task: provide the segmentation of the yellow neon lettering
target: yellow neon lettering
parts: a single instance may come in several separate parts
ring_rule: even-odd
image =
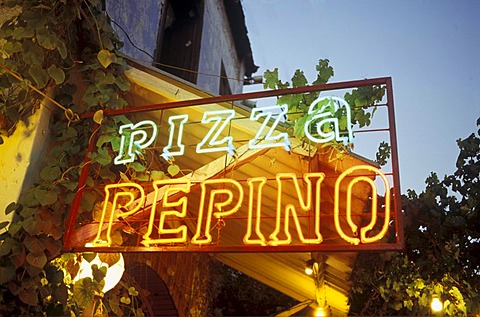
[[[145,120],[134,124],[127,124],[120,126],[119,133],[121,137],[119,153],[115,158],[113,163],[117,165],[129,163],[135,161],[135,155],[141,152],[138,151],[147,147],[152,144],[155,140],[157,135],[157,125],[153,121],[149,120]],[[151,129],[151,135],[149,139],[147,129]]]
[[[235,115],[235,111],[231,109],[232,110],[207,111],[204,113],[201,123],[206,124],[211,122],[215,122],[202,141],[198,144],[196,149],[197,153],[202,153],[224,151],[228,153],[233,157],[235,149],[233,145],[233,137],[229,135],[219,140],[222,131],[227,131],[227,127],[231,120]]]
[[[380,170],[375,167],[367,165],[360,165],[351,167],[343,172],[336,181],[335,188],[334,221],[336,230],[343,239],[351,244],[358,245],[360,242],[365,243],[370,243],[375,242],[384,237],[388,230],[388,224],[390,220],[390,188],[389,183],[385,175]],[[346,197],[346,218],[348,224],[354,235],[358,235],[358,227],[353,221],[351,216],[352,198],[352,189],[355,184],[361,181],[368,183],[372,189],[372,201],[371,220],[368,225],[360,229],[360,238],[352,237],[348,236],[343,230],[340,224],[340,214],[339,210],[340,188],[341,183],[345,177],[354,172],[364,170],[372,172],[381,177],[385,187],[385,219],[381,230],[374,237],[367,237],[367,232],[373,229],[377,221],[377,187],[372,179],[364,175],[354,177],[348,182]]]
[[[248,219],[247,228],[247,232],[242,241],[246,244],[254,244],[267,245],[266,239],[262,233],[260,227],[261,222],[262,190],[263,187],[268,180],[264,177],[260,177],[256,178],[248,179],[249,191]],[[252,223],[254,218],[255,220],[255,233],[258,238],[256,239],[251,238],[252,234]],[[254,207],[255,209],[255,216],[254,213]],[[256,186],[257,190],[255,191]]]
[[[249,141],[249,148],[255,149],[256,148],[279,147],[283,146],[287,152],[289,151],[291,146],[289,138],[287,133],[285,132],[280,133],[274,136],[273,133],[275,132],[280,120],[286,116],[288,109],[287,105],[283,105],[279,106],[275,106],[256,108],[252,108],[251,113],[250,120],[254,121],[258,121],[260,117],[265,117],[260,128],[254,138]],[[271,117],[275,118],[267,133],[264,136],[264,131],[270,121]],[[270,143],[259,143],[260,140],[270,141]],[[279,113],[275,113],[280,109],[282,111]]]
[[[150,218],[147,232],[144,234],[142,244],[149,246],[153,244],[183,243],[187,241],[187,229],[186,225],[181,225],[177,228],[165,228],[165,224],[166,218],[172,216],[180,218],[184,218],[187,214],[187,208],[188,198],[184,196],[176,201],[169,201],[170,196],[180,191],[189,194],[191,185],[190,180],[174,179],[170,179],[168,180],[159,180],[154,182],[153,186],[155,190],[154,195],[154,204],[152,205]],[[166,187],[161,204],[164,209],[160,213],[160,217],[158,230],[159,239],[153,239],[150,237],[153,231],[154,224],[159,193],[159,189],[165,186]],[[166,238],[161,235],[177,235],[174,237]],[[181,207],[181,212],[177,211],[174,207]]]
[[[172,156],[179,156],[184,154],[185,145],[181,144],[182,139],[183,131],[184,124],[188,121],[188,117],[187,113],[182,115],[178,115],[169,117],[168,121],[170,126],[170,131],[168,144],[164,147],[163,152],[161,155],[164,159],[168,161]],[[178,131],[177,142],[175,146],[173,146],[173,139],[176,131],[175,126],[176,121],[180,122],[179,123]],[[169,151],[174,147],[178,148],[178,150],[171,152]]]
[[[211,223],[212,217],[216,217],[218,219],[232,215],[239,209],[243,201],[244,191],[241,185],[237,181],[230,179],[210,179],[212,180],[207,180],[201,183],[202,193],[198,214],[198,218],[197,229],[195,234],[191,241],[194,244],[206,244],[211,243],[212,237],[210,232],[211,228]],[[206,187],[210,185],[224,185],[223,188],[210,190]],[[230,188],[225,188],[229,185],[237,190],[237,195],[235,195]],[[234,197],[238,197],[238,201],[230,207]],[[207,206],[207,212],[206,219],[204,219],[204,209],[206,204]],[[207,198],[207,192],[209,192],[208,203],[204,204]],[[225,210],[226,206],[231,208]],[[205,220],[205,225],[202,224]],[[213,212],[214,209],[218,211]]]
[[[112,242],[111,237],[111,231],[114,217],[116,218],[125,217],[135,213],[144,205],[145,195],[143,188],[139,185],[135,183],[122,183],[118,184],[105,185],[105,189],[106,195],[104,200],[101,218],[97,235],[93,242],[93,246],[110,246]],[[108,221],[106,237],[106,242],[101,235],[103,226],[106,217],[108,217]],[[133,203],[137,203],[134,207],[128,211],[122,212],[116,212],[122,208],[128,209]],[[119,202],[120,198],[129,200],[125,204],[121,205]],[[135,194],[131,190],[140,192],[140,197],[135,198]],[[113,193],[113,203],[109,204],[111,194],[111,190]],[[117,190],[123,190],[118,193]]]
[[[304,175],[304,180],[307,185],[306,202],[304,199],[298,182],[297,177],[294,173],[278,173],[276,177],[278,187],[277,192],[276,226],[274,231],[270,236],[269,244],[274,245],[278,245],[291,244],[292,238],[289,229],[289,220],[290,216],[293,218],[300,241],[307,244],[320,244],[323,240],[322,236],[320,233],[320,192],[321,184],[325,176],[325,173],[309,173]],[[309,212],[313,206],[314,212],[314,231],[315,238],[307,239],[305,238],[301,227],[296,208],[293,204],[288,204],[283,206],[282,198],[283,192],[282,185],[284,181],[289,181],[293,182],[296,192],[298,198],[299,208],[305,212]],[[283,239],[279,239],[278,235],[282,230],[282,219],[284,221],[283,234],[287,237]],[[316,177],[315,188],[313,189],[312,182]],[[312,200],[312,190],[315,191],[315,196]]]
[[[305,122],[304,128],[306,136],[312,141],[318,143],[325,143],[335,140],[338,142],[343,142],[345,145],[353,142],[353,134],[351,122],[351,113],[350,106],[344,99],[333,96],[326,97],[318,97],[310,106],[308,112],[309,115],[313,115],[310,119]],[[345,135],[345,132],[340,131],[340,126],[338,118],[334,117],[339,108],[345,115],[347,135]],[[316,133],[319,137],[312,135],[310,127],[314,123]],[[317,105],[321,107],[320,109],[315,109]]]

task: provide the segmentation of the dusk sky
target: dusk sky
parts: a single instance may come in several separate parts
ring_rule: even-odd
[[[425,178],[434,170],[442,180],[444,175],[453,173],[458,152],[457,139],[466,137],[477,130],[476,121],[480,114],[480,1],[453,0],[347,0],[242,0],[255,62],[260,67],[257,74],[261,74],[268,69],[279,68],[280,77],[284,80],[289,80],[296,69],[304,70],[310,82],[316,78],[315,67],[319,59],[328,58],[335,71],[333,82],[380,77],[392,77],[397,124],[397,133],[400,164],[401,190],[415,189],[418,193],[425,189]],[[255,86],[252,90],[262,90],[262,86]]]

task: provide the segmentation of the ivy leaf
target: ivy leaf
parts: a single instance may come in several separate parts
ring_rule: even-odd
[[[124,78],[122,77],[118,77],[115,79],[115,83],[120,89],[120,90],[124,91],[128,91],[130,88],[130,82]]]
[[[111,63],[116,62],[116,55],[105,49],[101,49],[97,55],[97,58],[101,65],[105,68],[107,68]]]
[[[116,263],[120,260],[120,254],[118,253],[99,253],[99,258],[101,262],[108,264],[109,267],[113,266]]]
[[[27,256],[27,262],[31,265],[37,268],[44,268],[44,267],[47,262],[47,258],[45,254],[46,253],[40,252],[42,253],[29,253]]]
[[[264,89],[275,89],[278,81],[278,68],[275,68],[273,71],[267,70],[264,73]]]
[[[297,69],[294,74],[294,75],[291,80],[292,80],[292,86],[294,87],[298,87],[307,85],[308,82],[304,74],[304,72],[298,69]]]
[[[48,73],[52,79],[54,79],[56,84],[58,85],[64,82],[65,78],[65,74],[63,70],[59,67],[55,66],[57,65],[52,64],[48,69]]]
[[[27,64],[31,64],[40,65],[43,63],[44,59],[44,52],[42,48],[38,45],[29,40],[27,40],[22,43],[22,49],[23,61]]]
[[[36,83],[37,88],[40,89],[45,87],[49,79],[49,75],[47,71],[43,69],[40,65],[34,64],[32,65],[31,65],[29,69],[29,73],[35,81]]]
[[[161,180],[165,178],[165,175],[163,171],[161,171],[155,170],[151,172],[151,178],[154,180]]]
[[[74,285],[74,288],[73,297],[75,301],[78,305],[80,307],[86,307],[92,303],[94,299],[95,288],[92,280],[90,277],[86,277],[77,281]]]
[[[174,164],[171,165],[170,164],[167,170],[170,175],[173,176],[177,175],[180,171],[180,167],[178,165]]]
[[[100,148],[98,151],[98,155],[96,155],[94,160],[103,166],[105,166],[111,163],[112,159],[112,158],[108,152],[108,150],[104,148]]]
[[[0,222],[0,230],[1,230],[7,227],[10,222],[8,221],[3,221],[5,222]]]
[[[45,48],[51,50],[55,49],[56,48],[57,38],[55,34],[51,32],[45,27],[42,27],[37,30],[36,35],[39,44]]]
[[[104,117],[103,110],[99,110],[97,111],[96,111],[93,117],[93,121],[98,124],[101,125],[104,119]]]
[[[37,237],[27,236],[24,241],[25,247],[32,253],[38,254],[42,253],[45,249],[45,244],[39,239]]]
[[[20,205],[18,205],[14,202],[10,203],[6,208],[5,211],[5,215],[7,215],[16,210],[17,210],[18,207],[20,207]]]
[[[34,289],[23,289],[19,294],[19,296],[20,300],[24,303],[32,306],[36,306],[38,304],[38,300],[37,293]]]
[[[41,188],[37,188],[35,191],[35,197],[39,203],[43,206],[51,205],[55,203],[58,199],[58,196],[56,192],[52,190],[49,190]]]
[[[133,168],[136,172],[142,172],[146,170],[146,167],[141,164],[137,162],[134,162],[130,164],[129,167]]]
[[[48,181],[53,181],[57,179],[61,176],[61,171],[59,167],[57,166],[45,166],[40,172],[40,176],[43,180]]]
[[[94,260],[97,254],[96,253],[88,252],[84,252],[86,253],[82,253],[83,260],[84,258],[86,261],[90,263],[90,262]]]
[[[305,135],[305,131],[304,127],[306,122],[309,117],[310,116],[306,115],[295,121],[294,128],[294,136],[299,139],[302,139]]]
[[[330,78],[334,75],[334,72],[333,67],[329,66],[329,60],[327,59],[320,59],[318,64],[316,65],[316,69],[318,73],[317,78],[312,84],[316,85],[319,84],[323,84],[327,83]]]
[[[57,50],[59,53],[62,59],[65,59],[67,56],[67,51],[65,43],[62,41],[58,41],[57,46]]]

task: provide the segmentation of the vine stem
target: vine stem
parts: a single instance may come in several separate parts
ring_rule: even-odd
[[[28,84],[28,87],[35,92],[55,105],[63,110],[66,118],[71,122],[78,122],[80,119],[80,117],[70,109],[65,107],[53,99],[31,84]],[[2,68],[5,72],[9,74],[21,82],[25,80],[19,75],[12,71],[4,65],[0,64],[0,68]]]

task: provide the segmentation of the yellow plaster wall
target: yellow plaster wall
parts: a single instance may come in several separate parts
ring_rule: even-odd
[[[29,118],[29,124],[19,123],[14,133],[8,137],[3,136],[4,144],[0,145],[0,222],[11,219],[12,214],[5,216],[5,208],[12,202],[17,202],[23,188],[30,186],[35,181],[38,176],[38,169],[39,163],[44,153],[45,144],[48,140],[48,135],[47,131],[51,111],[42,104],[39,110]]]

